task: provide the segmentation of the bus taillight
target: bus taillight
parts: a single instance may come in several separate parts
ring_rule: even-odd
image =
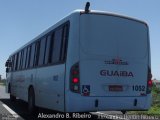
[[[152,85],[153,84],[152,81],[152,77],[151,70],[152,69],[148,68],[148,74],[147,87],[147,94],[150,94],[151,93]]]
[[[74,64],[71,68],[70,75],[70,90],[73,92],[80,93],[80,85],[79,72],[79,63]]]
[[[75,84],[79,82],[79,79],[76,77],[72,79],[72,82]]]
[[[148,87],[152,87],[152,80],[148,80]]]

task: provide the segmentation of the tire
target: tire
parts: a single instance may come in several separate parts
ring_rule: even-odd
[[[16,101],[16,97],[12,95],[11,94],[10,92],[10,100],[11,102],[15,102]]]
[[[126,114],[127,111],[124,110],[120,112],[122,112],[122,114]]]
[[[10,101],[12,102],[16,101],[16,97],[12,95],[11,88],[10,84],[9,86],[9,90],[10,96]]]
[[[35,105],[35,94],[33,88],[30,88],[28,94],[28,111],[30,115],[34,115],[35,113],[36,108]]]

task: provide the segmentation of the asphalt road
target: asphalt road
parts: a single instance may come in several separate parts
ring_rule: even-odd
[[[85,113],[75,113],[71,114],[65,113],[66,114],[55,111],[46,109],[39,108],[38,107],[37,112],[34,116],[30,116],[28,113],[27,108],[27,103],[23,101],[18,99],[14,102],[11,102],[9,99],[9,94],[6,94],[4,86],[0,85],[0,120],[32,120],[43,119],[46,117],[51,117],[57,119],[68,118],[72,118],[76,119],[81,118],[93,119],[108,120],[120,120],[118,119],[125,120],[146,120],[147,118],[147,117],[143,115],[135,116],[137,115],[130,115],[130,116],[127,114],[123,115],[120,111],[106,111],[100,112],[102,111],[97,112]],[[152,119],[153,118],[148,118],[150,120],[159,120],[160,118],[156,118]]]

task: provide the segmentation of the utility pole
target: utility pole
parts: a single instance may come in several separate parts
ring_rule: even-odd
[[[1,74],[0,76],[0,82],[1,80]]]

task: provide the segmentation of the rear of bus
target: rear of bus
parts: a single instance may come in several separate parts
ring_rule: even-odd
[[[79,60],[72,65],[70,69],[70,86],[71,96],[67,98],[66,104],[66,110],[72,112],[94,111],[115,110],[120,110],[124,111],[131,110],[149,110],[151,103],[151,88],[152,84],[151,77],[150,52],[150,48],[148,30],[148,26],[143,22],[130,18],[117,15],[109,14],[99,12],[81,13],[79,19],[79,53],[78,53]]]

